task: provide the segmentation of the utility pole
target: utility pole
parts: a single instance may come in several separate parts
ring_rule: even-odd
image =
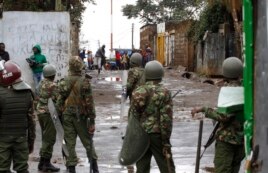
[[[110,49],[111,53],[113,50],[113,0],[111,0],[111,49],[110,47],[111,51]]]
[[[132,44],[131,44],[132,46],[132,50],[134,50],[134,43],[133,45],[134,39],[134,23],[132,23]]]

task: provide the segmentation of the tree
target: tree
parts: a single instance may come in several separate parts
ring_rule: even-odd
[[[4,3],[4,11],[55,11],[55,6],[56,0],[5,0]],[[95,4],[95,0],[61,0],[62,7],[65,7],[61,10],[65,11],[69,11],[70,12],[71,20],[72,22],[76,22],[80,29],[80,27],[82,23],[82,15],[86,8],[84,3],[90,3]]]
[[[130,19],[131,18],[140,18],[142,23],[149,24],[153,24],[172,21],[173,22],[179,21],[187,19],[195,19],[200,11],[204,6],[206,4],[206,0],[137,0],[135,5],[128,4],[122,7],[122,11],[124,16],[126,16]]]

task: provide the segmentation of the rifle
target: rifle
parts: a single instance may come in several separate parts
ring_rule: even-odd
[[[208,140],[204,146],[204,150],[201,155],[200,157],[200,161],[202,157],[207,148],[215,141],[216,137],[215,136],[220,124],[220,122],[216,122],[218,123],[215,125],[213,130],[211,134],[210,135]]]

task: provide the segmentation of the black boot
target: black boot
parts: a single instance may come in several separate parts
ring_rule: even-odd
[[[50,172],[48,171],[53,172],[57,172],[61,169],[59,168],[58,168],[51,164],[50,159],[45,159],[42,169],[42,171],[46,172]]]
[[[68,166],[68,173],[76,173],[75,166]]]
[[[43,169],[44,168],[42,168],[44,164],[45,158],[41,157],[40,156],[40,160],[38,165],[38,169],[39,171]]]
[[[99,173],[97,161],[96,159],[93,159],[92,164],[93,173]]]

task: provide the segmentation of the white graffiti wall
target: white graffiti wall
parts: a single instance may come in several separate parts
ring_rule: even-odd
[[[10,55],[10,59],[16,62],[21,67],[23,79],[27,82],[33,87],[32,73],[30,68],[28,64],[25,59],[29,57],[33,54],[32,47],[37,44],[41,45],[42,52],[46,57],[49,63],[55,65],[57,70],[56,80],[57,80],[63,77],[67,74],[68,66],[68,60],[71,53],[70,46],[70,20],[69,13],[65,12],[21,12],[14,11],[10,12],[4,12],[3,17],[0,21],[0,42],[4,42],[6,46],[6,51],[8,51]]]

